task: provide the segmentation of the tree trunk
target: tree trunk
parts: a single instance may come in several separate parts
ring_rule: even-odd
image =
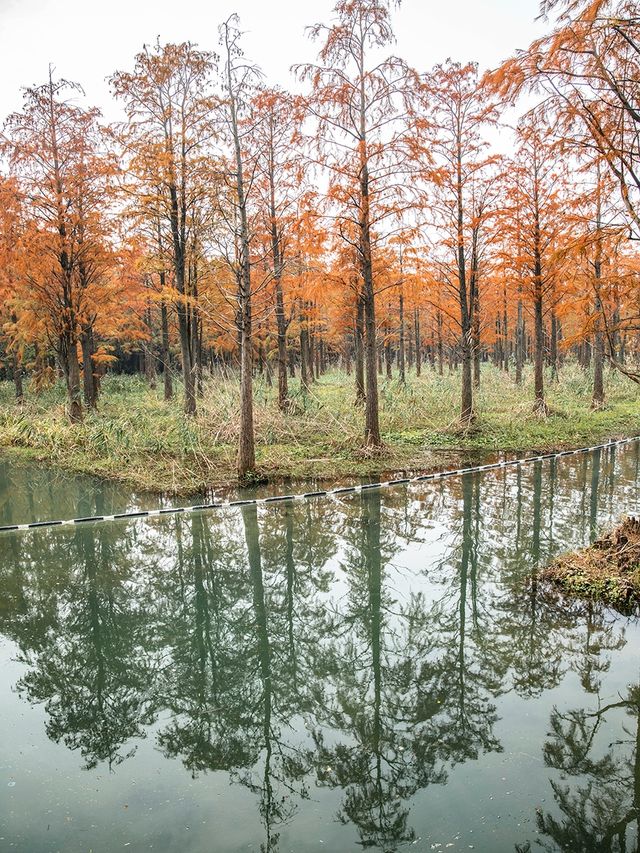
[[[472,328],[473,330],[473,388],[480,388],[480,362],[481,352],[480,329],[480,309],[479,290],[476,284],[474,291]]]
[[[370,217],[369,176],[366,144],[362,145],[362,166],[360,174],[361,208],[360,249],[363,286],[362,295],[364,311],[365,345],[365,428],[364,437],[366,446],[376,448],[382,445],[379,423],[378,379],[376,370],[377,350],[375,306],[375,297],[370,226]],[[361,138],[365,144],[365,126],[364,101],[361,105],[361,123],[362,129]]]
[[[184,208],[186,203],[179,203],[177,186],[170,184],[169,191],[171,205],[170,217],[173,247],[173,260],[176,289],[182,297],[187,296],[186,289],[186,212]],[[181,363],[185,395],[184,410],[187,415],[196,415],[196,401],[194,375],[191,349],[190,320],[188,306],[184,298],[177,302],[176,307],[181,354]]]
[[[348,333],[345,337],[343,362],[346,375],[350,376],[352,372],[351,342]]]
[[[77,349],[77,342],[74,336],[67,332],[64,343],[64,353],[65,373],[67,386],[69,407],[69,418],[72,423],[81,422],[83,418],[80,384],[80,372]]]
[[[375,315],[375,307],[371,264],[367,264],[367,270],[365,280],[364,316],[365,326],[365,391],[366,395],[365,406],[365,444],[370,447],[381,447],[381,438],[379,424],[378,389],[378,384],[376,367],[377,351]]]
[[[317,377],[315,373],[315,337],[312,323],[308,321],[307,336],[307,373],[309,382],[313,383]]]
[[[12,357],[12,361],[13,377],[16,402],[21,405],[24,400],[22,373],[22,366],[18,352],[14,349]]]
[[[539,413],[544,414],[546,411],[546,404],[544,394],[544,378],[543,374],[544,362],[544,336],[543,313],[543,301],[541,284],[539,278],[539,273],[537,273],[534,285],[534,313],[535,321],[534,325],[535,341],[534,364],[534,389],[535,397],[534,410]]]
[[[404,296],[401,289],[399,297],[399,334],[398,357],[398,369],[400,382],[404,384],[406,380],[405,359],[405,330],[404,307]]]
[[[555,311],[551,311],[551,327],[550,350],[551,374],[553,382],[558,380],[558,323]]]
[[[152,389],[156,389],[156,370],[155,355],[153,351],[153,334],[151,310],[148,306],[146,313],[146,322],[149,334],[149,339],[145,351],[145,374],[148,385]]]
[[[603,370],[604,360],[604,337],[601,318],[602,304],[599,296],[596,296],[594,307],[596,314],[595,329],[594,352],[594,368],[593,385],[592,408],[599,409],[603,407],[605,398]]]
[[[240,322],[240,430],[237,463],[237,473],[240,480],[245,480],[249,474],[255,470],[255,450],[253,412],[253,363],[252,340],[252,305],[250,241],[244,178],[244,166],[241,148],[237,112],[237,86],[232,75],[232,57],[230,45],[227,41],[227,91],[230,123],[232,132],[235,160],[235,184],[239,226],[238,232],[239,248],[239,266],[237,278],[238,292],[238,310]]]
[[[242,293],[241,361],[240,390],[240,431],[237,464],[237,472],[240,480],[246,479],[247,475],[255,470],[255,452],[253,422],[253,371],[251,302],[248,288],[251,284],[245,284]]]
[[[196,400],[194,374],[190,344],[190,340],[189,325],[185,307],[178,305],[177,310],[181,352],[181,359],[185,398],[184,409],[187,415],[196,415]]]
[[[162,300],[161,307],[162,345],[163,379],[164,381],[164,400],[170,400],[173,396],[173,387],[170,360],[169,329],[168,318],[168,311],[166,303]],[[164,273],[161,273],[161,279],[162,285],[164,288]]]
[[[390,332],[387,326],[386,333],[386,341],[384,345],[384,354],[386,371],[386,375],[388,379],[392,379],[392,351],[390,337]]]
[[[510,354],[509,349],[510,345],[509,336],[508,321],[507,298],[507,294],[506,279],[503,285],[503,368],[505,372],[509,373],[509,368]]]
[[[278,354],[278,405],[281,411],[285,411],[288,406],[288,386],[287,363],[287,326],[284,308],[284,303],[282,286],[280,278],[277,276],[275,289],[276,293],[276,312],[277,332]]]
[[[522,384],[523,378],[524,348],[525,344],[524,339],[524,320],[523,305],[520,293],[519,293],[517,305],[516,347],[515,358],[515,380],[517,385]]]
[[[357,297],[355,327],[354,331],[355,369],[355,375],[356,405],[364,404],[366,397],[365,391],[364,368],[364,309],[361,292]]]
[[[470,329],[466,328],[464,332],[461,346],[462,352],[462,382],[461,405],[461,420],[463,425],[472,422],[474,418],[473,401],[473,385],[472,374],[473,344]]]
[[[308,354],[309,350],[308,343],[308,331],[306,321],[306,319],[301,321],[300,334],[300,365],[301,387],[303,394],[307,393],[309,388],[308,365]]]
[[[597,208],[597,218],[598,238],[596,242],[594,268],[595,290],[596,295],[594,304],[595,320],[594,363],[594,374],[593,385],[592,408],[599,409],[603,407],[605,398],[603,374],[604,354],[604,337],[602,325],[602,312],[603,308],[600,296],[600,282],[602,275],[602,243],[600,235],[601,221],[601,196],[600,167],[598,161]]]
[[[286,411],[288,407],[287,343],[287,331],[288,325],[285,314],[282,282],[283,266],[283,246],[278,224],[276,204],[276,184],[274,168],[275,157],[273,132],[274,128],[273,115],[270,119],[269,154],[269,203],[271,248],[273,263],[273,272],[275,284],[277,337],[278,351],[278,406],[281,411]]]
[[[461,422],[464,427],[468,425],[474,420],[473,399],[472,365],[473,353],[473,312],[474,296],[473,287],[468,287],[466,266],[464,224],[464,213],[462,187],[462,171],[461,148],[458,144],[457,161],[457,250],[458,298],[460,311],[461,329],[462,380],[461,395]],[[472,262],[472,285],[474,271]]]
[[[543,289],[540,224],[536,197],[536,206],[534,230],[534,331],[535,342],[534,363],[534,390],[535,396],[534,411],[540,414],[547,414],[547,408],[544,395],[544,329],[543,306]]]
[[[92,328],[90,326],[83,328],[81,334],[81,347],[82,351],[84,400],[87,408],[96,408],[97,400],[96,386],[93,369],[93,362],[92,357],[94,353]]]

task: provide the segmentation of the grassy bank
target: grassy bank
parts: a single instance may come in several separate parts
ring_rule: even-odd
[[[543,571],[541,578],[554,584],[573,597],[599,601],[626,612],[640,604],[640,520],[628,517],[622,524],[587,548],[564,556],[555,561]]]
[[[489,366],[485,368],[477,398],[478,419],[472,431],[460,433],[457,423],[460,377],[456,374],[441,376],[427,369],[419,380],[412,376],[404,388],[396,379],[380,383],[380,415],[385,449],[379,456],[369,457],[362,449],[363,412],[354,405],[352,378],[335,371],[321,378],[304,397],[295,380],[292,384],[292,412],[285,416],[278,411],[274,389],[257,380],[254,394],[258,472],[270,479],[319,477],[328,480],[376,473],[382,470],[426,469],[448,463],[447,453],[504,451],[520,453],[581,445],[609,437],[640,433],[640,392],[637,386],[615,373],[607,376],[607,406],[599,412],[590,411],[590,377],[572,364],[562,371],[559,383],[548,383],[549,417],[542,419],[532,413],[533,388],[530,374],[520,388],[509,377]],[[161,388],[150,390],[139,377],[105,377],[98,412],[88,414],[81,425],[70,425],[65,417],[64,390],[60,385],[38,395],[29,391],[22,409],[16,408],[11,383],[0,383],[0,451],[18,457],[46,461],[70,471],[97,474],[143,488],[183,493],[233,482],[239,417],[237,382],[215,378],[207,382],[196,420],[183,416],[180,399],[164,403]]]

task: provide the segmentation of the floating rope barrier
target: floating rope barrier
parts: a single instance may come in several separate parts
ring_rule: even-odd
[[[158,509],[125,512],[107,515],[90,516],[63,520],[51,520],[12,525],[0,526],[0,533],[12,531],[22,531],[39,528],[48,528],[142,518],[148,518],[208,511],[218,509],[304,500],[326,497],[337,497],[377,489],[423,482],[434,481],[479,472],[484,472],[576,455],[633,443],[640,441],[640,436],[610,441],[605,443],[583,448],[496,462],[483,465],[430,473],[411,477],[358,485],[306,492],[299,494],[289,494],[258,498],[214,501],[210,503]]]

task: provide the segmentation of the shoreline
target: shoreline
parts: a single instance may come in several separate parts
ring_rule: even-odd
[[[373,454],[362,447],[362,411],[353,404],[352,379],[338,372],[323,376],[306,399],[296,395],[297,408],[285,417],[278,409],[273,389],[259,386],[255,392],[256,476],[252,482],[239,484],[235,469],[237,441],[237,390],[235,383],[214,379],[207,384],[197,417],[189,418],[182,413],[179,398],[168,402],[137,378],[111,377],[105,380],[98,410],[86,413],[83,423],[70,424],[65,413],[63,388],[56,387],[28,396],[22,407],[16,407],[9,384],[0,382],[0,456],[10,462],[40,464],[72,474],[96,476],[142,491],[183,497],[263,484],[291,484],[313,481],[329,485],[356,479],[388,479],[388,475],[427,473],[486,460],[499,454],[514,458],[578,448],[640,434],[640,388],[610,375],[606,407],[590,410],[589,377],[580,370],[566,368],[562,382],[550,385],[548,395],[550,414],[543,419],[532,413],[532,376],[519,387],[506,375],[489,367],[477,395],[478,418],[469,432],[457,429],[459,375],[411,377],[404,386],[393,380],[382,384],[380,417],[384,449]]]
[[[631,434],[618,433],[602,435],[594,432],[580,445],[564,441],[527,448],[462,446],[449,448],[422,448],[412,454],[406,448],[388,447],[376,456],[354,453],[352,458],[324,458],[310,459],[303,463],[296,460],[287,459],[280,469],[259,467],[255,480],[243,484],[238,482],[231,463],[218,469],[218,474],[207,482],[198,483],[189,466],[192,459],[184,459],[181,479],[176,478],[175,468],[181,464],[181,460],[171,460],[172,464],[163,468],[167,479],[160,479],[157,471],[152,474],[137,467],[118,471],[100,465],[99,460],[87,458],[85,462],[62,454],[53,457],[32,447],[0,445],[0,459],[12,464],[41,464],[53,470],[72,475],[97,477],[144,493],[184,498],[196,495],[224,495],[257,486],[272,486],[310,483],[344,485],[353,482],[438,472],[447,468],[485,463],[499,457],[513,459],[572,450],[613,439],[632,438]]]

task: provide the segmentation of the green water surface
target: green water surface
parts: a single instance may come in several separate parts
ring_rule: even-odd
[[[119,850],[188,853],[376,851],[636,851],[640,802],[640,667],[638,622],[593,604],[570,602],[539,584],[536,571],[558,553],[590,542],[601,529],[639,508],[640,449],[631,447],[433,483],[330,499],[0,536],[0,849],[30,853],[108,853]],[[57,475],[46,469],[0,463],[0,524],[102,513],[158,503],[102,481]]]

